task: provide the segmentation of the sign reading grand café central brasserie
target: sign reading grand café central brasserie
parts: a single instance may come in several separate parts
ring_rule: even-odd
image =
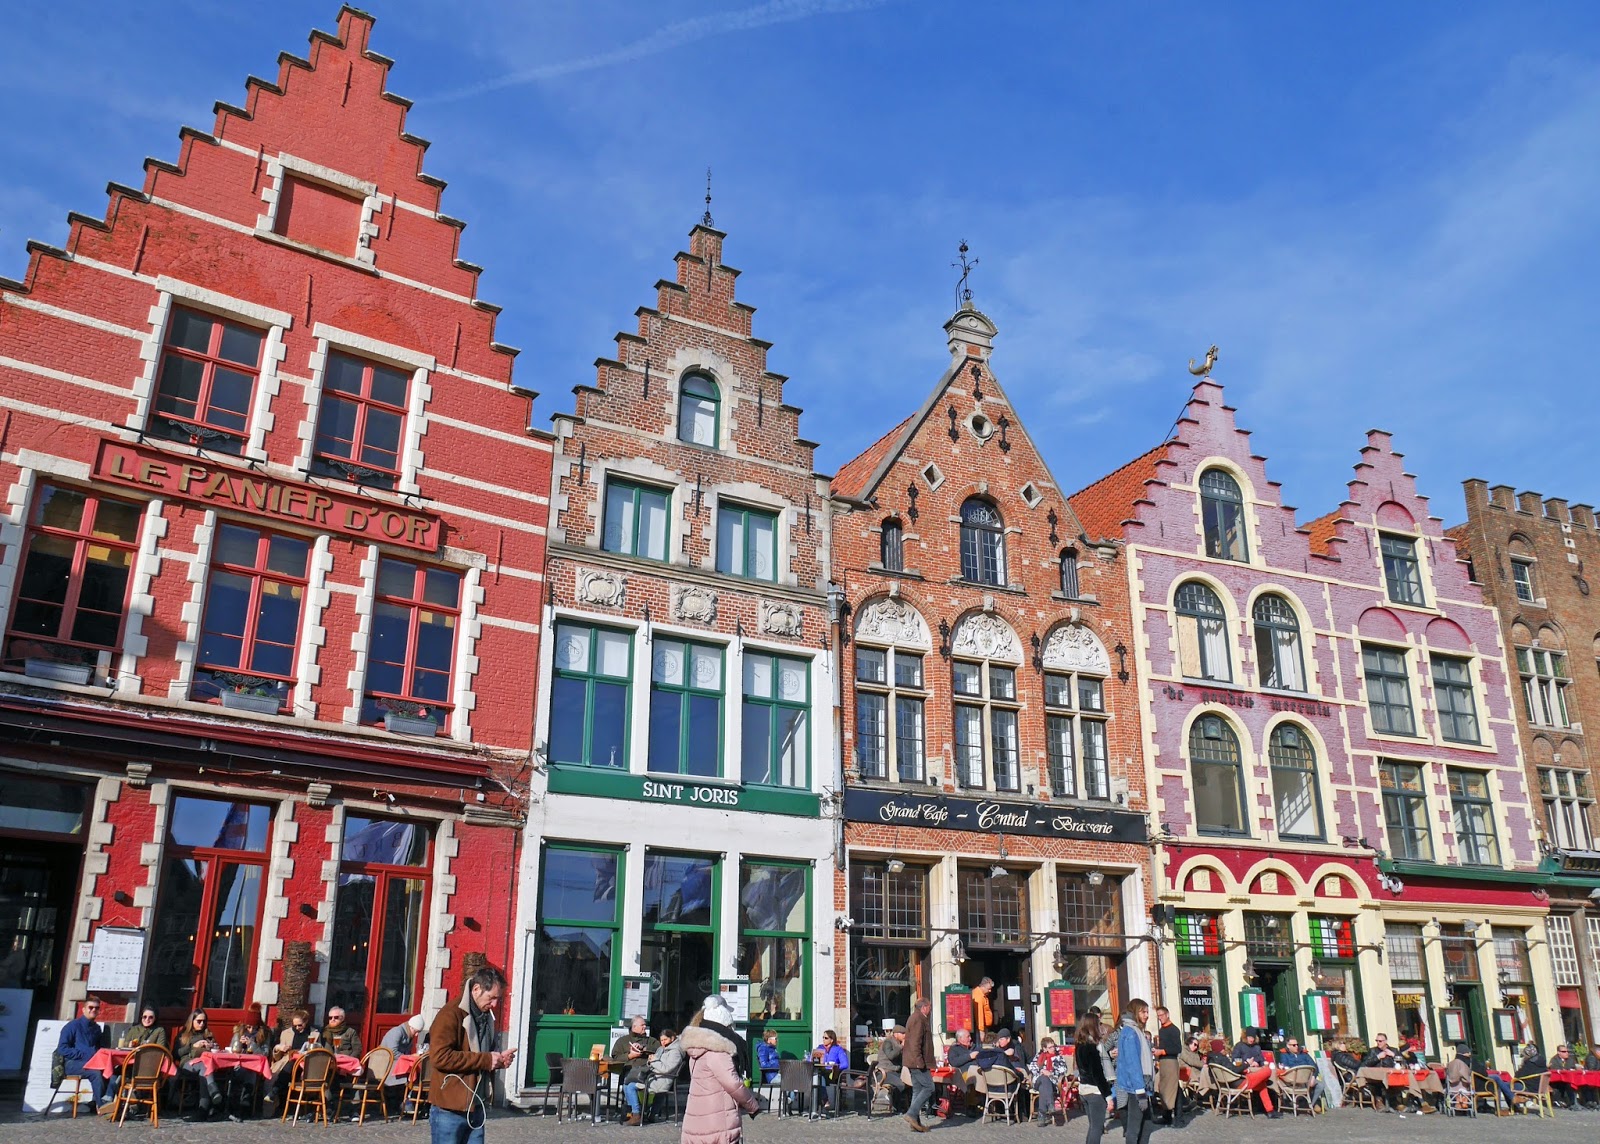
[[[852,788],[845,792],[844,813],[845,820],[905,826],[1118,842],[1144,843],[1147,838],[1145,816],[1120,810],[1049,804],[1003,802],[999,800]]]

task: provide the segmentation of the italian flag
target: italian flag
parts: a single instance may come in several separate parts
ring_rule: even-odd
[[[1261,989],[1248,988],[1239,991],[1239,1007],[1241,1027],[1263,1029],[1267,1026],[1267,1008],[1265,994]]]
[[[1321,1033],[1330,1031],[1333,1027],[1332,998],[1327,992],[1312,990],[1307,993],[1305,999],[1305,1009],[1308,1032]]]

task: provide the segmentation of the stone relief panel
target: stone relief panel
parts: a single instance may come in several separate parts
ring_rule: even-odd
[[[786,638],[797,638],[801,635],[803,620],[801,608],[795,604],[766,601],[760,601],[760,630],[765,633]]]
[[[931,638],[927,623],[918,611],[907,602],[895,599],[879,599],[865,606],[858,614],[855,627],[855,637],[873,643],[885,643],[931,650]]]
[[[1022,659],[1020,643],[1014,631],[1007,622],[995,615],[978,613],[967,616],[957,627],[952,642],[954,654],[958,656],[998,660],[1006,662],[1020,663]]]
[[[699,586],[687,585],[673,588],[673,615],[677,620],[705,624],[715,623],[717,611],[717,597],[715,593]]]
[[[621,608],[625,605],[626,582],[623,576],[617,572],[588,569],[579,569],[576,574],[575,596],[579,602],[610,608]]]
[[[1103,675],[1110,675],[1108,654],[1102,643],[1088,628],[1081,624],[1066,624],[1053,629],[1047,639],[1040,655],[1045,669],[1086,672]]]

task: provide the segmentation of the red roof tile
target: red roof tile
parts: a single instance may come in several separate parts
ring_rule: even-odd
[[[1143,497],[1145,483],[1154,477],[1157,463],[1165,453],[1169,442],[1163,442],[1067,499],[1087,535],[1092,539],[1119,538],[1123,537],[1123,522],[1134,516],[1133,504]]]
[[[1302,526],[1304,530],[1310,534],[1310,548],[1313,554],[1332,555],[1329,542],[1336,534],[1336,522],[1342,518],[1338,508]]]
[[[881,437],[860,454],[840,467],[832,482],[832,492],[851,499],[859,499],[866,490],[866,484],[878,466],[888,454],[903,432],[917,414],[912,414]]]

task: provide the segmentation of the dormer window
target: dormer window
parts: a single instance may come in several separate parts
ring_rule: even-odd
[[[717,384],[705,375],[691,374],[684,378],[680,390],[678,405],[678,439],[683,442],[715,448],[719,442],[720,399]]]
[[[1006,583],[1003,521],[995,506],[982,498],[974,497],[968,499],[961,507],[960,541],[961,575],[964,580],[974,583],[1002,586]]]
[[[1210,469],[1201,475],[1199,483],[1206,555],[1218,559],[1244,561],[1248,559],[1242,493],[1236,480],[1222,469]]]
[[[1419,607],[1425,605],[1416,540],[1410,537],[1381,533],[1380,542],[1387,593],[1390,601]]]

